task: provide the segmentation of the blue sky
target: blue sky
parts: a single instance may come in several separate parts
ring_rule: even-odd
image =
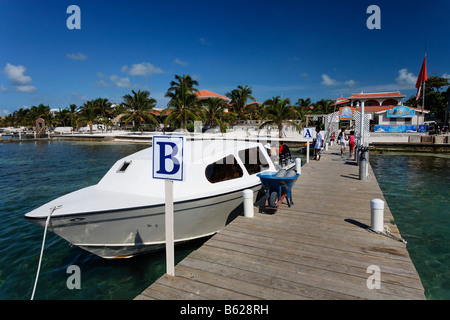
[[[189,74],[200,83],[198,89],[206,89],[223,95],[240,85],[250,85],[256,100],[262,102],[274,96],[288,97],[294,102],[299,98],[310,97],[313,102],[325,98],[349,97],[352,93],[391,91],[399,90],[408,97],[415,93],[415,82],[423,60],[426,42],[428,76],[436,75],[450,77],[450,42],[448,38],[450,4],[449,0],[407,1],[362,0],[356,1],[268,1],[264,0],[216,1],[150,1],[136,0],[99,1],[0,0],[0,116],[21,108],[43,103],[54,108],[65,108],[74,103],[80,106],[87,100],[103,97],[113,102],[121,102],[121,97],[135,89],[148,90],[157,101],[157,108],[164,108],[168,102],[164,95],[175,75]],[[71,4],[77,5],[81,12],[81,29],[67,29],[66,22],[71,15],[65,12]],[[371,15],[365,12],[371,4],[380,7],[381,29],[367,29],[366,22]]]

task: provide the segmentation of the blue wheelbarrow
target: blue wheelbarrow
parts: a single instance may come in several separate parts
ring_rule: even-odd
[[[293,169],[287,171],[282,169],[277,172],[264,172],[257,174],[260,179],[266,194],[261,200],[260,204],[260,209],[268,209],[272,211],[276,211],[285,198],[289,207],[294,204],[292,198],[292,188],[300,175]]]

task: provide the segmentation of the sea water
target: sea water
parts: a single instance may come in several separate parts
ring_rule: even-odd
[[[407,249],[424,286],[427,299],[450,299],[450,155],[434,154],[388,153],[378,154],[370,153],[370,162],[378,182],[402,236],[407,242]]]
[[[54,142],[32,142],[0,143],[0,300],[9,299],[30,299],[37,269],[44,229],[25,219],[24,214],[49,201],[70,192],[97,183],[115,162],[123,157],[148,147],[150,145],[88,142]],[[39,300],[62,299],[133,299],[152,283],[165,273],[165,252],[161,251],[123,260],[108,260],[100,258],[75,246],[71,247],[68,242],[48,231],[38,282],[34,299]],[[176,263],[202,244],[205,240],[198,240],[176,247]],[[69,289],[66,282],[72,273],[67,273],[70,265],[77,265],[80,269],[80,289]]]
[[[51,141],[43,142],[0,143],[0,299],[30,299],[36,273],[44,229],[24,219],[24,214],[48,201],[72,191],[97,183],[115,162],[123,157],[148,147],[144,144],[131,144],[86,142]],[[403,237],[408,241],[407,248],[422,281],[428,299],[450,299],[450,218],[448,193],[450,185],[450,156],[446,155],[386,154],[371,154],[370,161],[386,200]],[[165,273],[165,251],[147,254],[129,259],[117,260],[105,260],[76,247],[72,247],[62,238],[48,232],[35,299],[104,299],[132,299]],[[205,238],[176,247],[176,263],[204,243]],[[72,264],[80,268],[81,289],[69,289],[66,283],[70,275],[66,272]]]

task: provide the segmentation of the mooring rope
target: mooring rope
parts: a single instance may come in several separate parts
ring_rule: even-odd
[[[387,236],[404,243],[406,246],[407,242],[407,241],[402,238],[398,237],[391,233],[389,228],[386,224],[384,227],[384,230],[380,232],[375,230],[370,227],[367,228],[368,231],[371,232],[382,235]]]
[[[39,276],[40,270],[43,254],[44,249],[45,241],[47,230],[51,215],[53,214],[53,212],[62,207],[62,205],[58,205],[60,206],[57,206],[50,208],[50,212],[48,216],[47,217],[45,225],[43,238],[40,255],[35,281],[32,293],[31,300],[35,299],[34,298],[35,291],[37,284]]]

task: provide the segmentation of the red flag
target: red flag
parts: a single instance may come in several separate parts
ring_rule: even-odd
[[[419,75],[417,79],[416,86],[414,86],[418,89],[417,92],[416,99],[417,101],[420,97],[421,91],[421,85],[425,82],[427,81],[426,61],[426,54],[420,71]]]

